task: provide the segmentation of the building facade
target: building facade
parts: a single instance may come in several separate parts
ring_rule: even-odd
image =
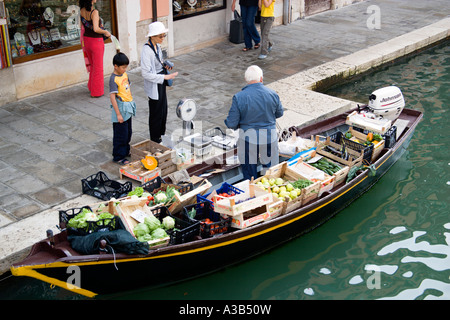
[[[80,42],[79,0],[0,0],[0,45],[1,61],[0,68],[0,105],[87,81],[88,77]],[[231,7],[232,0],[98,0],[96,4],[106,28],[119,39],[121,50],[129,56],[131,68],[139,66],[142,45],[147,41],[146,36],[148,24],[156,20],[163,22],[170,30],[163,44],[164,52],[169,57],[191,52],[224,40],[228,38],[230,22],[233,18]],[[275,25],[286,24],[326,10],[334,10],[361,0],[275,0]],[[112,58],[116,52],[115,44],[108,39],[105,43],[104,66],[105,77],[113,71]]]

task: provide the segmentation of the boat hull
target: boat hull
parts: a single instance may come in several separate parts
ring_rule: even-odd
[[[250,228],[237,231],[217,237],[152,250],[148,256],[129,256],[121,254],[114,255],[108,254],[89,256],[64,257],[53,262],[42,264],[26,264],[26,260],[22,263],[14,265],[11,270],[14,275],[33,277],[89,297],[99,294],[104,294],[172,283],[200,276],[243,261],[278,246],[315,228],[331,218],[374,185],[404,153],[410,142],[415,128],[422,114],[402,136],[392,149],[386,149],[383,155],[374,164],[377,173],[372,177],[367,170],[347,184],[343,184],[324,196],[294,211]]]

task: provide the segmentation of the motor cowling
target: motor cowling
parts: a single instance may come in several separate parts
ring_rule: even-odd
[[[393,120],[397,119],[404,107],[405,103],[403,95],[401,91],[398,87],[394,86],[390,86],[381,88],[374,91],[369,97],[369,102],[368,107],[371,112],[377,116],[381,116],[386,119]]]

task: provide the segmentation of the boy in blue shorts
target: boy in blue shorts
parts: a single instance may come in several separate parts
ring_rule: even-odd
[[[132,133],[132,116],[135,116],[136,110],[136,105],[133,100],[130,88],[130,82],[126,70],[130,61],[124,53],[117,53],[113,59],[114,71],[111,75],[109,83],[110,91],[110,98],[112,111],[113,133],[113,161],[122,165],[130,163],[126,158],[126,157],[130,155],[130,144]]]

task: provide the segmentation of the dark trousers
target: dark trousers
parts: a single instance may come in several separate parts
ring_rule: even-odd
[[[117,122],[113,124],[113,151],[112,153],[114,161],[119,161],[127,157],[130,153],[130,144],[132,133],[132,117],[122,123]]]
[[[278,144],[269,142],[268,140],[267,144],[253,144],[246,141],[242,145],[238,146],[238,154],[241,165],[244,180],[251,180],[251,178],[258,179],[258,173],[257,169],[258,163],[262,164],[263,175],[267,169],[274,165],[278,164]]]
[[[252,48],[252,39],[256,45],[257,44],[260,43],[261,39],[257,29],[255,25],[255,17],[258,10],[258,6],[244,6],[240,5],[243,26],[244,40],[246,48]]]
[[[165,83],[161,84],[158,84],[158,93],[159,99],[157,100],[149,99],[148,106],[149,104],[149,127],[150,139],[155,142],[160,143],[161,141],[161,136],[165,134],[168,108],[166,91],[166,87]]]

